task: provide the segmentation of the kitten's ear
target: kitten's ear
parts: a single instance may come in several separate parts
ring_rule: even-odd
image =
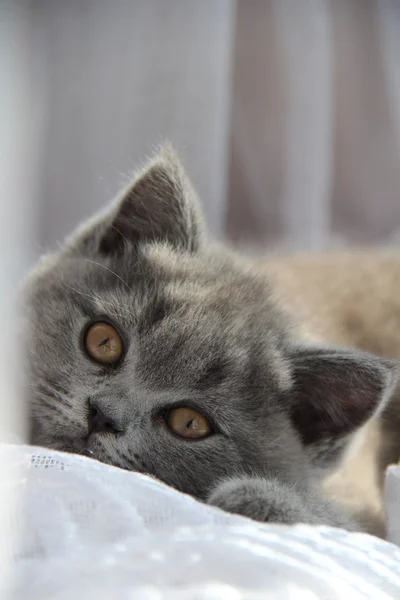
[[[137,175],[134,180],[119,197],[112,207],[83,226],[72,238],[69,244],[70,248],[86,254],[100,253],[104,255],[121,253],[143,241],[157,241],[166,242],[176,248],[194,252],[201,246],[205,228],[196,195],[177,157],[169,146],[165,146]]]
[[[332,348],[303,348],[295,350],[293,358],[294,369],[293,378],[293,386],[291,390],[291,418],[305,445],[317,444],[326,440],[343,437],[351,433],[384,407],[398,380],[398,364],[394,361],[385,360],[371,355],[355,351]]]

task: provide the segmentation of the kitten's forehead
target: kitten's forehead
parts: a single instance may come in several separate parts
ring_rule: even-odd
[[[249,378],[258,357],[270,372],[271,378],[283,373],[282,365],[287,328],[281,326],[281,317],[270,304],[265,282],[241,264],[228,260],[223,252],[195,255],[175,252],[164,246],[153,244],[129,261],[119,259],[94,261],[79,257],[62,256],[41,266],[36,277],[35,294],[36,312],[42,325],[50,328],[65,319],[76,320],[75,329],[91,316],[105,315],[113,319],[135,339],[138,345],[138,372],[144,380],[152,379],[154,386],[178,385],[196,385],[199,389],[235,375],[248,373]]]
[[[149,312],[145,306],[142,313],[143,334],[141,338],[142,349],[141,357],[143,369],[153,370],[153,378],[163,382],[176,380],[170,373],[174,373],[188,384],[194,382],[198,389],[205,389],[208,384],[220,383],[225,379],[235,383],[241,377],[243,381],[254,374],[257,363],[261,361],[272,382],[284,387],[288,381],[289,366],[285,362],[284,354],[287,340],[287,327],[282,327],[282,317],[270,300],[267,284],[244,263],[236,263],[223,252],[204,253],[195,255],[179,255],[162,246],[151,246],[146,253],[147,266],[155,273],[156,292],[152,299],[153,305]]]

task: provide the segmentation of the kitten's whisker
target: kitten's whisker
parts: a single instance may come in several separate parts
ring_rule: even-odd
[[[64,284],[65,287],[84,297],[85,297],[96,303],[100,303],[106,305],[114,307],[115,303],[104,300],[98,296],[94,294],[88,294],[80,291],[73,287],[68,285],[69,284]],[[126,313],[124,314],[113,312],[113,316],[118,316],[124,318],[128,318],[131,314],[131,307],[123,303],[119,303],[118,306],[126,309]]]
[[[114,225],[110,226],[123,238],[129,248],[129,251],[133,253],[135,256],[137,260],[139,256],[139,255],[132,242]],[[144,275],[144,271],[140,261],[138,259],[137,265],[136,265],[140,270],[142,274],[143,275]]]
[[[143,200],[138,197],[137,199],[140,203],[144,210],[146,211],[147,215],[148,221],[151,227],[152,233],[153,238],[157,238],[156,233],[154,225],[154,221],[153,219],[150,211],[149,208]]]
[[[131,243],[121,231],[114,225],[112,225],[111,228],[115,230],[123,239],[130,247]]]
[[[93,301],[97,301],[100,299],[94,294],[90,294],[82,292],[74,287],[64,283],[63,285],[68,289],[84,297],[88,298]]]
[[[83,259],[87,262],[101,267],[113,274],[116,277],[127,287],[130,292],[133,292],[132,288],[130,287],[126,281],[110,268],[102,264],[92,260],[88,259]]]
[[[88,453],[86,454],[92,455],[94,454],[93,451],[85,447],[80,450],[80,451],[75,454],[79,455],[83,455],[83,453]]]

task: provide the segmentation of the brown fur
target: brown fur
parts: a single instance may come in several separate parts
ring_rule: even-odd
[[[400,289],[400,252],[388,250],[358,250],[350,253],[310,255],[300,255],[293,257],[270,257],[261,261],[259,265],[273,282],[276,294],[280,301],[295,317],[306,337],[335,344],[351,346],[389,358],[400,359]],[[368,423],[360,432],[346,456],[342,467],[324,483],[331,494],[365,514],[374,524],[375,534],[384,535],[383,493],[385,468],[389,463],[398,461],[400,454],[400,388],[387,411],[378,419]]]

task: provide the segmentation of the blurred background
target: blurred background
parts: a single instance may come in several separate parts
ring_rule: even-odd
[[[399,0],[134,0],[16,0],[11,4],[20,6],[25,28],[23,66],[29,88],[24,117],[32,149],[30,160],[31,194],[34,205],[31,238],[35,244],[31,254],[32,261],[45,248],[52,248],[82,219],[111,199],[137,163],[142,161],[161,140],[168,138],[175,144],[201,197],[210,227],[215,236],[249,249],[261,247],[315,249],[339,245],[398,242],[400,238],[400,4]]]

